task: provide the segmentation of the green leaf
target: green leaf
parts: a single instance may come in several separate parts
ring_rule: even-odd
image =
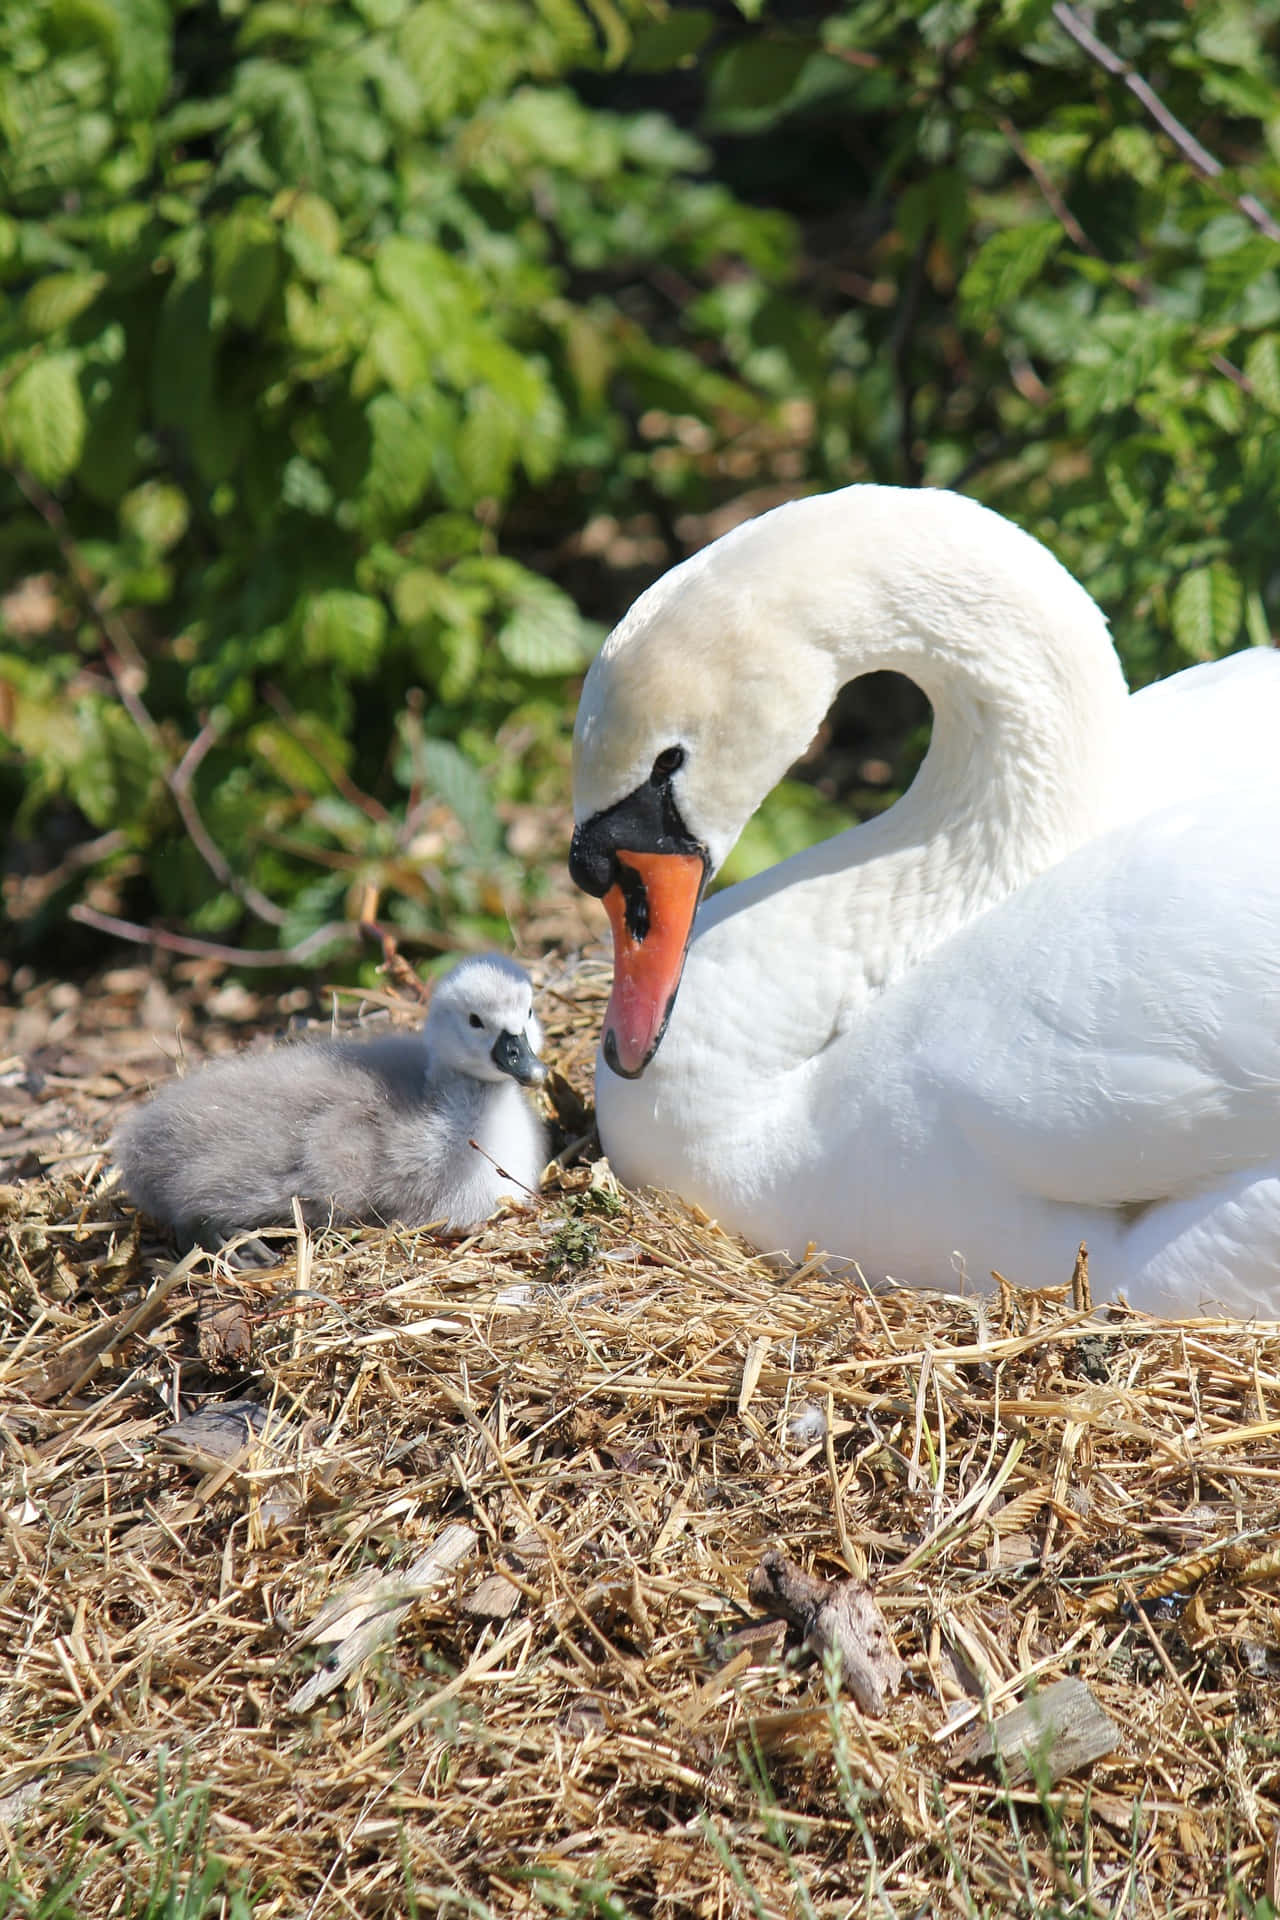
[[[439,611],[442,582],[438,574],[426,567],[414,567],[405,571],[396,582],[393,592],[393,603],[396,616],[405,626],[414,627],[423,624]]]
[[[397,776],[406,787],[419,783],[449,806],[461,825],[476,856],[490,859],[501,845],[501,831],[487,777],[453,743],[440,739],[417,737],[406,726],[402,726],[402,750],[397,762]]]
[[[582,618],[572,601],[551,583],[529,573],[522,584],[517,602],[498,633],[499,645],[505,658],[518,670],[536,676],[555,676],[581,671],[594,652],[594,630]]]
[[[432,355],[420,333],[400,310],[389,302],[379,301],[375,305],[367,349],[354,376],[356,392],[368,391],[376,384],[384,384],[397,393],[410,394],[432,378]]]
[[[186,497],[177,486],[160,481],[149,481],[126,495],[120,505],[121,525],[150,553],[164,553],[179,542],[186,531],[190,518],[190,508]]]
[[[212,282],[214,294],[225,300],[234,319],[246,328],[256,327],[279,281],[279,246],[277,229],[264,209],[242,205],[215,226],[212,244]]]
[[[715,25],[714,15],[707,9],[692,7],[670,8],[663,16],[642,21],[635,32],[628,64],[630,70],[642,72],[660,72],[678,66],[689,65],[710,37]]]
[[[1225,211],[1212,218],[1202,227],[1199,238],[1199,252],[1204,259],[1216,259],[1248,245],[1254,240],[1257,230],[1243,215],[1232,211]]]
[[[242,60],[235,75],[234,90],[237,103],[251,122],[256,122],[270,178],[294,188],[318,189],[325,175],[324,154],[312,94],[304,74],[277,61],[265,59]]]
[[[90,382],[88,396],[88,432],[77,470],[77,483],[90,499],[113,508],[138,471],[143,398],[136,368],[125,366]]]
[[[387,616],[382,601],[344,589],[332,588],[313,595],[306,606],[301,628],[304,658],[316,664],[334,664],[354,678],[366,677],[377,668],[386,634]]]
[[[338,255],[341,245],[341,221],[331,203],[315,192],[290,190],[280,194],[272,208],[272,215],[283,220],[284,237],[290,252],[304,273],[315,279],[327,278],[332,260]]]
[[[848,92],[852,84],[849,67],[838,58],[801,40],[766,33],[746,37],[726,49],[714,62],[708,91],[706,119],[712,131],[745,135],[760,132],[787,116],[826,98]]]
[[[86,416],[78,378],[78,357],[69,353],[53,353],[35,361],[16,377],[3,403],[0,424],[12,458],[48,486],[58,486],[77,468],[86,434]]]
[[[122,20],[117,65],[121,106],[129,116],[146,121],[153,117],[168,92],[171,76],[170,56],[172,21],[166,0],[113,0],[114,8]]]
[[[471,285],[466,275],[440,248],[398,234],[385,241],[378,249],[374,265],[377,282],[389,301],[410,320],[428,345],[438,350],[466,347],[465,333],[480,298],[480,289]]]
[[[1069,407],[1072,427],[1081,429],[1097,416],[1111,414],[1133,402],[1170,354],[1181,330],[1177,321],[1150,311],[1104,314],[1084,334],[1076,350],[1074,363],[1065,373],[1061,387]]]
[[[38,334],[49,334],[69,325],[94,302],[106,283],[106,275],[94,272],[66,272],[48,275],[38,280],[29,290],[23,302],[22,317],[25,325]]]
[[[365,409],[372,442],[371,459],[362,490],[364,500],[376,518],[388,518],[398,522],[417,506],[428,486],[432,474],[438,436],[445,422],[436,427],[421,405],[414,407],[396,395],[386,393],[376,396]]]
[[[1171,619],[1174,635],[1183,652],[1198,660],[1214,659],[1226,652],[1237,637],[1243,606],[1243,594],[1240,582],[1233,570],[1223,561],[1214,561],[1184,575],[1175,589],[1171,603]]]
[[[1251,344],[1245,358],[1243,371],[1257,399],[1271,414],[1280,414],[1280,337],[1270,333],[1257,339]]]
[[[471,499],[503,498],[507,492],[511,474],[519,451],[519,423],[511,410],[489,389],[481,387],[469,396],[455,449],[457,461]]]
[[[1038,278],[1063,241],[1063,232],[1057,220],[1039,220],[995,232],[981,245],[961,280],[960,295],[975,325],[982,328],[1006,315],[1009,306]]]
[[[169,286],[161,303],[151,365],[151,400],[158,425],[195,433],[208,410],[213,373],[213,332],[210,313],[210,286],[202,275],[180,277]]]
[[[280,497],[284,503],[310,515],[322,517],[330,513],[334,504],[334,491],[323,471],[313,462],[300,455],[295,455],[286,462],[281,478]]]
[[[490,857],[500,845],[501,831],[492,800],[489,780],[460,750],[447,741],[430,739],[423,742],[421,758],[426,782],[453,811],[477,854]]]

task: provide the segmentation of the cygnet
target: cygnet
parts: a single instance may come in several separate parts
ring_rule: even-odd
[[[264,1226],[292,1224],[295,1197],[309,1226],[337,1220],[471,1228],[489,1218],[503,1197],[524,1198],[538,1186],[546,1149],[543,1125],[521,1091],[545,1078],[530,979],[516,963],[495,955],[463,960],[437,982],[421,1033],[292,1042],[218,1061],[167,1085],[122,1124],[110,1144],[128,1197],[150,1216],[173,1227],[184,1242],[217,1243]]]

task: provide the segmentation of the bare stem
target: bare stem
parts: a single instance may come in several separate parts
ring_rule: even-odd
[[[1082,252],[1098,260],[1105,258],[1070,209],[1052,177],[1026,146],[1015,126],[1006,116],[1001,116],[996,123],[1018,158],[1030,173],[1048,206],[1071,241]],[[1244,393],[1253,395],[1252,384],[1242,370],[1225,356],[1215,351],[1209,355],[1210,365]],[[1150,283],[1139,276],[1116,269],[1115,278],[1142,306],[1151,305],[1154,299],[1154,291]]]
[[[189,837],[213,875],[262,921],[275,926],[285,925],[287,917],[284,911],[249,882],[237,876],[205,827],[191,791],[191,782],[202,761],[220,735],[213,721],[205,719],[197,736],[189,745],[178,766],[167,773],[166,780]]]
[[[1225,171],[1223,163],[1207,150],[1171,111],[1145,79],[1095,35],[1066,0],[1055,0],[1052,10],[1053,17],[1073,41],[1092,59],[1112,76],[1120,79],[1193,168],[1205,179],[1218,179]],[[1280,224],[1251,193],[1234,196],[1234,204],[1256,228],[1272,241],[1280,241]]]
[[[70,917],[79,923],[137,945],[146,945],[191,957],[215,960],[228,965],[256,968],[275,968],[301,964],[323,948],[336,942],[351,942],[360,938],[360,930],[350,922],[337,921],[328,923],[290,948],[267,950],[245,949],[208,941],[124,920],[82,904],[70,907]]]

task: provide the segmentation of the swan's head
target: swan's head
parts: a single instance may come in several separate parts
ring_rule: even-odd
[[[982,745],[985,769],[996,752],[1026,800],[1018,827],[1026,843],[1034,803],[1046,859],[1079,840],[1083,795],[1103,791],[1112,734],[1125,710],[1126,691],[1103,617],[1085,592],[1036,540],[974,501],[940,490],[858,486],[785,504],[733,530],[651,586],[610,636],[586,679],[575,732],[575,832],[570,868],[579,886],[603,899],[614,931],[615,978],[604,1031],[604,1056],[615,1072],[637,1077],[658,1048],[674,1001],[700,893],[755,808],[811,740],[842,681],[881,667],[915,678],[935,706],[962,717],[951,738]],[[931,760],[935,788],[952,806],[967,777],[968,757]]]
[[[833,662],[800,630],[783,581],[760,561],[759,520],[733,532],[665,575],[640,598],[607,640],[587,676],[574,729],[575,830],[569,866],[576,884],[604,901],[614,936],[614,983],[602,1038],[605,1058],[614,1071],[631,1078],[642,1073],[662,1039],[678,988],[695,912],[707,881],[726,858],[747,819],[816,731],[836,691]]]
[[[496,954],[462,960],[435,984],[424,1033],[433,1063],[476,1080],[498,1082],[509,1076],[524,1085],[538,1085],[547,1073],[538,1055],[542,1033],[532,1005],[532,985],[526,972],[515,962]]]

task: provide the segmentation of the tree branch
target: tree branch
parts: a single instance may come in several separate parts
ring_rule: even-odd
[[[1073,41],[1093,60],[1112,76],[1121,80],[1193,168],[1205,179],[1218,179],[1226,170],[1222,163],[1202,145],[1176,117],[1146,80],[1092,32],[1066,0],[1055,0],[1052,10],[1053,17]],[[1251,193],[1234,197],[1234,204],[1256,228],[1272,241],[1280,241],[1280,224]]]
[[[1007,116],[1000,116],[996,123],[1018,158],[1032,176],[1046,203],[1073,244],[1082,252],[1095,259],[1104,260],[1105,256],[1088,235],[1070,209],[1053,179],[1026,146],[1017,129]],[[1215,351],[1209,355],[1209,364],[1245,394],[1253,396],[1252,384],[1242,370],[1225,356]],[[1113,269],[1117,281],[1143,306],[1154,302],[1154,290],[1148,281],[1119,269]]]
[[[348,943],[359,939],[361,930],[350,922],[330,922],[290,948],[267,950],[243,949],[126,921],[83,904],[75,904],[69,910],[70,917],[79,923],[137,945],[150,945],[165,951],[241,967],[272,968],[301,964],[323,948],[336,942]]]
[[[61,503],[19,465],[10,469],[17,486],[51,532],[68,573],[104,640],[103,657],[123,706],[147,741],[158,749],[161,744],[160,731],[141,698],[140,689],[147,677],[146,665],[125,623],[103,602],[91,569],[87,565],[71,532]]]
[[[923,468],[915,450],[915,401],[917,388],[911,372],[911,349],[926,276],[928,254],[935,237],[935,226],[931,221],[922,235],[914,253],[892,330],[891,349],[900,412],[899,433],[899,452],[904,485],[919,486]]]
[[[270,682],[261,687],[262,698],[278,715],[292,738],[332,783],[341,796],[365,814],[368,819],[376,824],[387,824],[392,817],[382,804],[359,788],[338,762],[322,750],[318,743],[307,735],[294,708],[283,693]]]
[[[286,924],[287,914],[249,882],[238,877],[208,832],[196,805],[190,784],[204,757],[220,736],[218,729],[211,720],[206,719],[195,739],[191,742],[177,767],[166,773],[167,783],[189,837],[214,876],[260,919],[277,927]]]

